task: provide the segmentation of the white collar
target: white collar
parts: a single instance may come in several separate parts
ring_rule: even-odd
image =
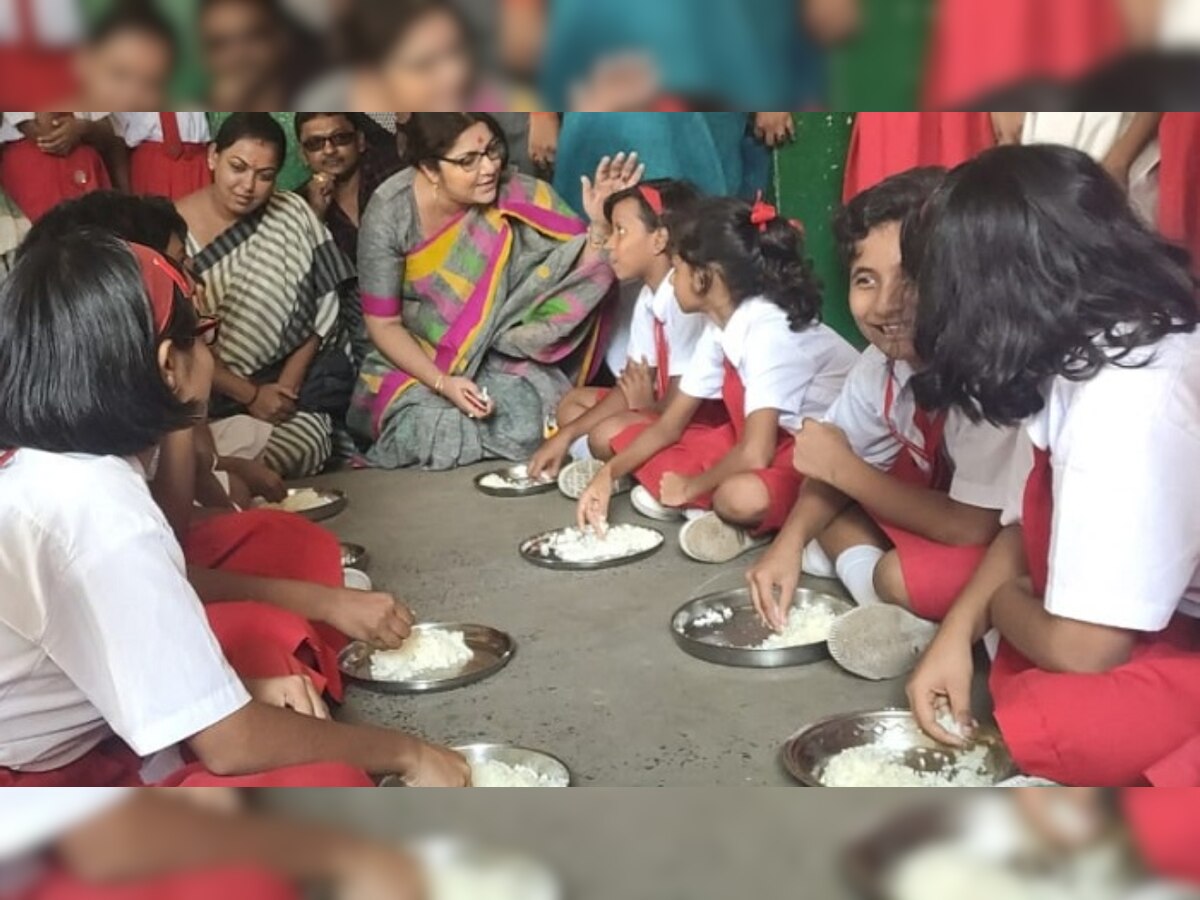
[[[670,312],[670,306],[676,302],[673,280],[674,269],[667,272],[657,289],[653,291],[650,303],[654,317],[661,322],[665,322]]]

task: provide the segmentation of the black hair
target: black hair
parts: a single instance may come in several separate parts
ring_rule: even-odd
[[[297,140],[300,140],[303,127],[309,122],[316,118],[340,116],[346,119],[350,124],[353,130],[358,133],[363,133],[364,127],[360,117],[361,113],[347,112],[296,112],[294,120],[294,129]]]
[[[834,219],[834,234],[843,263],[848,266],[857,258],[859,244],[876,228],[889,223],[903,224],[910,217],[918,213],[945,177],[945,168],[931,166],[914,168],[890,177],[880,183],[857,194],[839,210]]]
[[[130,31],[146,34],[166,44],[169,48],[172,61],[177,60],[179,53],[179,39],[174,28],[158,11],[149,0],[122,0],[96,23],[88,37],[88,44],[93,47],[99,46],[117,34]]]
[[[462,134],[476,124],[485,123],[502,145],[505,162],[509,155],[507,139],[497,120],[487,113],[475,112],[433,113],[413,113],[404,124],[398,124],[398,132],[403,135],[405,144],[403,161],[406,166],[428,166],[437,167]]]
[[[286,158],[287,148],[287,140],[285,130],[268,112],[234,112],[221,124],[214,141],[217,151],[222,152],[228,149],[240,140],[253,140],[271,145],[277,150],[277,162],[281,166]]]
[[[34,224],[18,251],[22,253],[39,242],[59,240],[82,229],[105,231],[127,241],[143,245],[165,254],[172,236],[186,242],[187,225],[170,200],[164,197],[138,196],[107,190],[94,192],[58,204]]]
[[[249,6],[255,7],[269,18],[274,24],[281,25],[287,21],[287,17],[280,0],[201,0],[197,18],[201,18],[212,9],[226,3],[238,3]]]
[[[22,255],[0,289],[0,304],[6,312],[0,319],[0,447],[129,457],[153,446],[167,433],[195,425],[196,408],[177,400],[161,376],[157,355],[159,343],[169,338],[186,347],[195,339],[196,315],[187,299],[176,290],[174,309],[165,334],[157,339],[139,264],[127,245],[109,233],[82,229],[53,241],[39,241]]]
[[[628,199],[636,200],[638,204],[639,216],[646,228],[653,231],[666,226],[666,222],[669,217],[683,213],[700,198],[700,194],[696,187],[687,181],[671,179],[656,179],[642,182],[638,185],[614,193],[606,199],[604,207],[605,218],[610,224],[616,206]],[[655,212],[642,191],[643,187],[653,188],[659,193],[663,207],[661,215]]]
[[[755,296],[766,297],[787,312],[791,329],[798,332],[820,321],[822,305],[821,285],[804,253],[802,232],[787,220],[778,217],[761,228],[751,221],[752,204],[736,198],[715,197],[700,199],[683,214],[669,218],[673,252],[691,266],[703,269],[714,267],[719,269],[736,304]]]
[[[351,61],[357,65],[375,67],[382,65],[411,28],[431,14],[448,15],[457,23],[468,45],[472,46],[472,30],[461,8],[451,0],[356,0],[343,23],[345,48]]]
[[[920,405],[930,409],[957,407],[973,418],[1011,425],[1042,410],[1042,388],[1053,377],[1086,382],[1108,365],[1138,366],[1149,361],[1142,348],[1150,348],[1170,334],[1192,332],[1200,319],[1195,282],[1189,273],[1187,252],[1167,243],[1137,218],[1120,186],[1088,155],[1063,146],[997,147],[952,171],[918,217],[906,224],[902,238],[904,267],[918,280],[919,300],[915,346],[926,367],[913,382]]]

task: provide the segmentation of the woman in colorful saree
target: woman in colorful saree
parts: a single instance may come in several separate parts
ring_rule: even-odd
[[[416,465],[442,470],[491,458],[527,460],[543,440],[545,423],[570,385],[569,375],[586,379],[598,356],[602,305],[615,281],[602,251],[607,235],[602,209],[607,195],[636,183],[643,173],[635,157],[622,154],[604,162],[584,187],[592,228],[586,228],[547,184],[506,170],[506,142],[496,121],[484,113],[415,113],[406,126],[410,166],[382,185],[366,209],[360,232],[359,275],[366,326],[373,346],[364,363],[347,420],[354,434],[374,443],[366,458],[376,467],[393,468]]]
[[[261,460],[285,479],[317,474],[332,454],[334,421],[343,415],[355,378],[339,324],[340,293],[354,280],[353,266],[337,248],[326,226],[299,195],[276,190],[276,179],[285,154],[286,138],[281,126],[267,113],[234,113],[223,122],[208,155],[215,182],[182,200],[177,207],[188,225],[188,251],[205,289],[209,310],[224,322],[216,352],[218,361],[212,410],[214,420],[245,413],[274,426]]]

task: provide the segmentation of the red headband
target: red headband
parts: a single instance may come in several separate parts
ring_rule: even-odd
[[[184,297],[189,297],[193,291],[179,271],[159,253],[147,247],[130,242],[128,246],[140,265],[143,283],[149,300],[156,337],[162,337],[170,321],[175,302],[174,291],[176,287]]]
[[[643,184],[639,186],[639,192],[646,203],[659,218],[663,217],[664,207],[661,194],[655,187]]]

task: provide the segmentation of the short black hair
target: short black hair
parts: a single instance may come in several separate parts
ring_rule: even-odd
[[[195,425],[195,408],[176,399],[162,378],[157,357],[159,342],[168,338],[185,345],[194,340],[196,315],[187,299],[175,291],[175,306],[165,335],[157,339],[139,265],[127,244],[106,232],[82,230],[53,241],[39,241],[22,254],[0,289],[0,369],[0,447],[127,457],[151,448],[166,434]]]
[[[655,179],[642,182],[638,185],[616,192],[607,198],[604,205],[604,214],[607,221],[611,224],[613,212],[618,204],[630,199],[637,200],[639,209],[639,216],[647,229],[654,230],[665,226],[669,217],[682,213],[701,196],[696,187],[687,181],[672,179]],[[662,201],[662,215],[656,213],[647,200],[642,190],[643,186],[652,188],[658,192]]]
[[[179,57],[179,38],[171,24],[165,17],[161,15],[150,0],[121,0],[93,26],[88,38],[88,46],[97,47],[119,33],[131,31],[147,34],[169,46],[172,62]]]
[[[316,118],[340,116],[345,118],[351,125],[354,131],[362,133],[364,129],[359,113],[351,112],[297,112],[294,119],[294,130],[297,140],[301,139],[303,127],[309,122]]]
[[[877,184],[858,193],[838,211],[834,219],[834,234],[843,263],[848,266],[857,258],[858,245],[876,228],[889,223],[903,224],[907,219],[919,212],[945,177],[947,171],[941,167],[930,166],[914,168],[892,176]]]
[[[34,224],[18,251],[22,253],[37,242],[58,240],[84,229],[106,231],[126,241],[141,244],[162,253],[166,252],[171,236],[186,242],[187,225],[170,200],[164,197],[131,195],[109,190],[92,192],[83,196],[59,203]]]
[[[494,137],[501,142],[505,162],[509,157],[509,146],[504,132],[496,119],[488,113],[478,112],[461,112],[455,113],[439,112],[421,113],[411,113],[406,123],[398,124],[398,133],[404,136],[405,144],[403,161],[406,166],[439,166],[443,158],[463,133],[478,123],[486,123]]]
[[[217,152],[223,152],[241,140],[253,140],[271,145],[277,150],[277,163],[282,166],[287,154],[287,138],[284,129],[271,114],[264,112],[233,112],[220,126],[214,141]]]
[[[1189,272],[1187,252],[1167,242],[1137,218],[1121,186],[1087,155],[1067,147],[1043,145],[994,148],[950,172],[920,214],[905,225],[902,240],[903,265],[917,279],[919,298],[915,346],[926,367],[913,381],[918,400],[925,409],[959,408],[970,417],[1009,426],[1037,413],[1044,407],[1043,388],[1050,378],[1088,381],[1107,366],[1136,366],[1149,360],[1139,350],[1152,347],[1170,334],[1193,331],[1200,320],[1196,282]]]
[[[751,221],[753,205],[741,199],[726,197],[711,197],[698,200],[682,213],[669,218],[672,250],[689,265],[698,268],[719,268],[736,305],[758,295],[772,301],[787,313],[791,330],[798,332],[820,321],[822,308],[822,289],[811,262],[805,255],[802,231],[786,219],[776,218],[761,228]]]

